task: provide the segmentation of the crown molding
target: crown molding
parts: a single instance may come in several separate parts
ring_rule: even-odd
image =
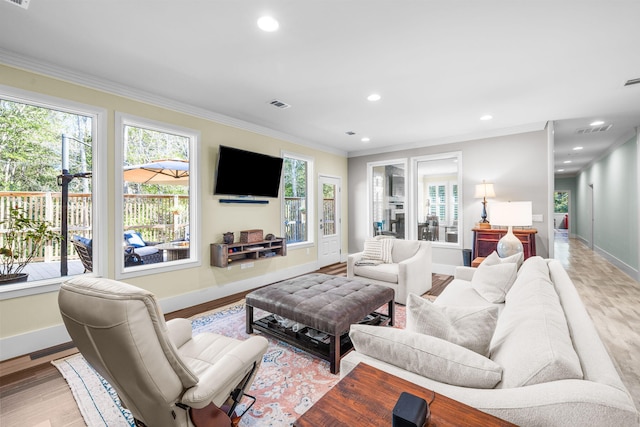
[[[347,157],[346,151],[340,150],[288,134],[263,126],[204,109],[111,81],[82,73],[66,68],[34,59],[0,48],[0,63],[29,72],[40,74],[44,76],[66,81],[71,83],[153,105],[243,130],[293,143],[328,153]]]
[[[541,131],[545,129],[548,121],[541,121],[508,128],[496,129],[487,131],[449,136],[399,145],[375,148],[364,150],[352,151],[348,153],[347,158],[356,157],[386,153],[419,148],[463,142],[506,136],[537,131]]]

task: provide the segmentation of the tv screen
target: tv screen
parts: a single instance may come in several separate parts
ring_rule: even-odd
[[[283,161],[281,158],[225,146],[220,146],[218,155],[214,194],[218,195],[241,196],[256,196],[278,198]]]

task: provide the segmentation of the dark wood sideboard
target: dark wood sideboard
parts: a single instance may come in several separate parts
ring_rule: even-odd
[[[473,242],[473,259],[480,257],[486,257],[496,250],[498,242],[507,232],[507,229],[493,229],[473,228],[474,237]],[[514,229],[513,232],[515,236],[519,238],[523,245],[524,253],[524,260],[532,256],[536,256],[536,246],[535,242],[536,238],[537,230],[532,227],[527,229]]]

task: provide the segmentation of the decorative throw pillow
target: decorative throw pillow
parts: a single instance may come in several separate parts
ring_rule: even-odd
[[[490,255],[486,257],[482,263],[489,266],[494,265],[505,263],[516,263],[518,269],[520,268],[524,260],[524,254],[521,252],[511,256],[507,257],[501,258],[495,250]]]
[[[493,303],[503,303],[505,300],[505,296],[515,281],[517,276],[517,267],[516,263],[505,263],[493,265],[484,265],[484,261],[476,270],[471,280],[471,286],[486,300]]]
[[[420,333],[440,338],[461,346],[487,357],[489,356],[489,346],[498,320],[498,306],[473,307],[461,306],[449,306],[434,304],[430,301],[415,294],[409,294],[406,307],[406,330]]]
[[[80,242],[89,248],[93,247],[92,246],[92,239],[89,239],[82,236],[76,235],[75,236],[74,234],[73,239]]]
[[[356,351],[422,376],[444,383],[459,386],[477,388],[494,388],[502,379],[502,367],[489,359],[465,348],[435,337],[396,328],[354,324],[350,329],[350,337]]]
[[[361,259],[376,260],[382,261],[384,263],[392,263],[391,254],[391,250],[393,243],[393,239],[367,239],[364,243],[364,250]]]
[[[146,246],[145,242],[144,242],[139,233],[138,233],[134,231],[127,231],[124,233],[124,237],[128,244],[131,246],[138,248]]]

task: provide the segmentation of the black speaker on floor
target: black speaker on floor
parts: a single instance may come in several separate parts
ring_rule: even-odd
[[[428,424],[430,417],[430,411],[427,402],[422,398],[406,392],[402,392],[392,412],[392,427],[423,427]]]

